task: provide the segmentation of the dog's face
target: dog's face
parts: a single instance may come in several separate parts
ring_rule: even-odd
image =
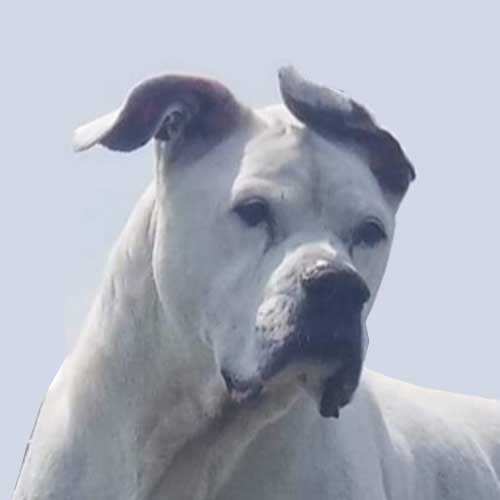
[[[256,113],[241,109],[217,87],[209,106],[187,91],[167,105],[150,134],[157,137],[157,229],[152,263],[161,301],[178,332],[197,333],[200,342],[211,350],[232,398],[241,403],[290,384],[301,386],[318,398],[320,411],[325,416],[337,416],[339,408],[348,403],[358,383],[368,341],[365,322],[383,276],[393,236],[395,211],[414,173],[394,139],[376,126],[365,110],[349,100],[306,82],[290,71],[282,73],[282,92],[288,108],[272,108]],[[95,140],[113,148],[109,130],[121,141],[127,132],[115,132],[116,115]],[[140,105],[141,114],[152,105],[148,102]],[[192,117],[205,112],[204,123]]]

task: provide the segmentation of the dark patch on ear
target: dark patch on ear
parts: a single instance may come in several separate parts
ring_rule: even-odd
[[[402,197],[406,192],[411,182],[415,179],[416,175],[413,166],[406,156],[397,140],[388,132],[382,129],[378,129],[375,133],[366,133],[360,132],[354,139],[356,143],[361,145],[365,151],[368,157],[369,163],[373,173],[381,185],[391,193],[397,196]]]
[[[387,131],[379,127],[365,108],[341,93],[305,80],[292,68],[284,68],[279,72],[281,92],[285,103],[294,116],[323,137],[357,145],[366,153],[371,170],[383,189],[400,198],[405,194],[411,181],[415,179],[415,170],[403,151],[397,140]]]
[[[121,109],[113,114],[93,122],[78,129],[75,134],[75,149],[82,150],[87,149],[98,143],[113,150],[130,151],[141,147],[154,137],[161,140],[171,140],[172,123],[165,124],[165,118],[177,115],[178,123],[174,124],[182,127],[182,132],[185,140],[210,139],[211,144],[219,140],[227,133],[235,127],[244,114],[245,108],[239,104],[227,88],[217,81],[189,76],[167,75],[146,80],[132,90]]]

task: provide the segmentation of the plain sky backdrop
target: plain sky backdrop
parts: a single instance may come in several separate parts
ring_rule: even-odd
[[[164,72],[187,72],[215,77],[226,83],[241,100],[255,107],[278,101],[276,70],[282,64],[293,63],[305,76],[347,91],[374,111],[378,119],[398,137],[417,168],[417,177],[398,215],[398,230],[388,271],[369,323],[371,342],[367,365],[392,376],[423,385],[500,399],[500,331],[498,321],[500,271],[499,198],[500,34],[498,1],[443,2],[231,1],[129,2],[87,0],[83,2],[7,2],[1,9],[0,52],[2,57],[0,105],[2,195],[0,199],[1,237],[1,329],[0,498],[10,498],[25,446],[43,395],[77,334],[104,267],[107,254],[137,198],[152,176],[152,147],[147,147],[127,156],[98,149],[76,157],[71,150],[71,135],[74,127],[118,106],[130,87],[145,77]]]

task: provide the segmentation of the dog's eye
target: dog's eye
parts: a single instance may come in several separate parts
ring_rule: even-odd
[[[365,221],[358,227],[354,233],[353,240],[353,245],[363,245],[369,247],[373,247],[388,238],[385,230],[383,226],[379,221],[370,219],[370,220]]]
[[[261,199],[255,198],[244,202],[235,207],[234,211],[247,226],[254,227],[262,223],[266,223],[270,222],[270,213],[269,206]]]

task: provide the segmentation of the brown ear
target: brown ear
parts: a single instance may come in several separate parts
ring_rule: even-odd
[[[212,143],[220,139],[234,128],[244,114],[245,108],[239,104],[227,88],[216,81],[188,76],[166,75],[145,80],[133,89],[120,109],[80,127],[74,132],[74,151],[82,151],[90,148],[96,144],[100,144],[112,150],[123,151],[131,151],[144,145],[153,137],[162,140],[170,140],[182,135],[185,140],[207,139]]]
[[[365,108],[342,93],[313,83],[304,79],[291,67],[281,68],[279,74],[280,88],[285,104],[293,115],[316,132],[326,138],[349,142],[357,144],[367,155],[371,170],[383,188],[398,197],[402,197],[415,176],[414,168],[406,156],[397,140],[388,132],[378,126],[371,115]]]

